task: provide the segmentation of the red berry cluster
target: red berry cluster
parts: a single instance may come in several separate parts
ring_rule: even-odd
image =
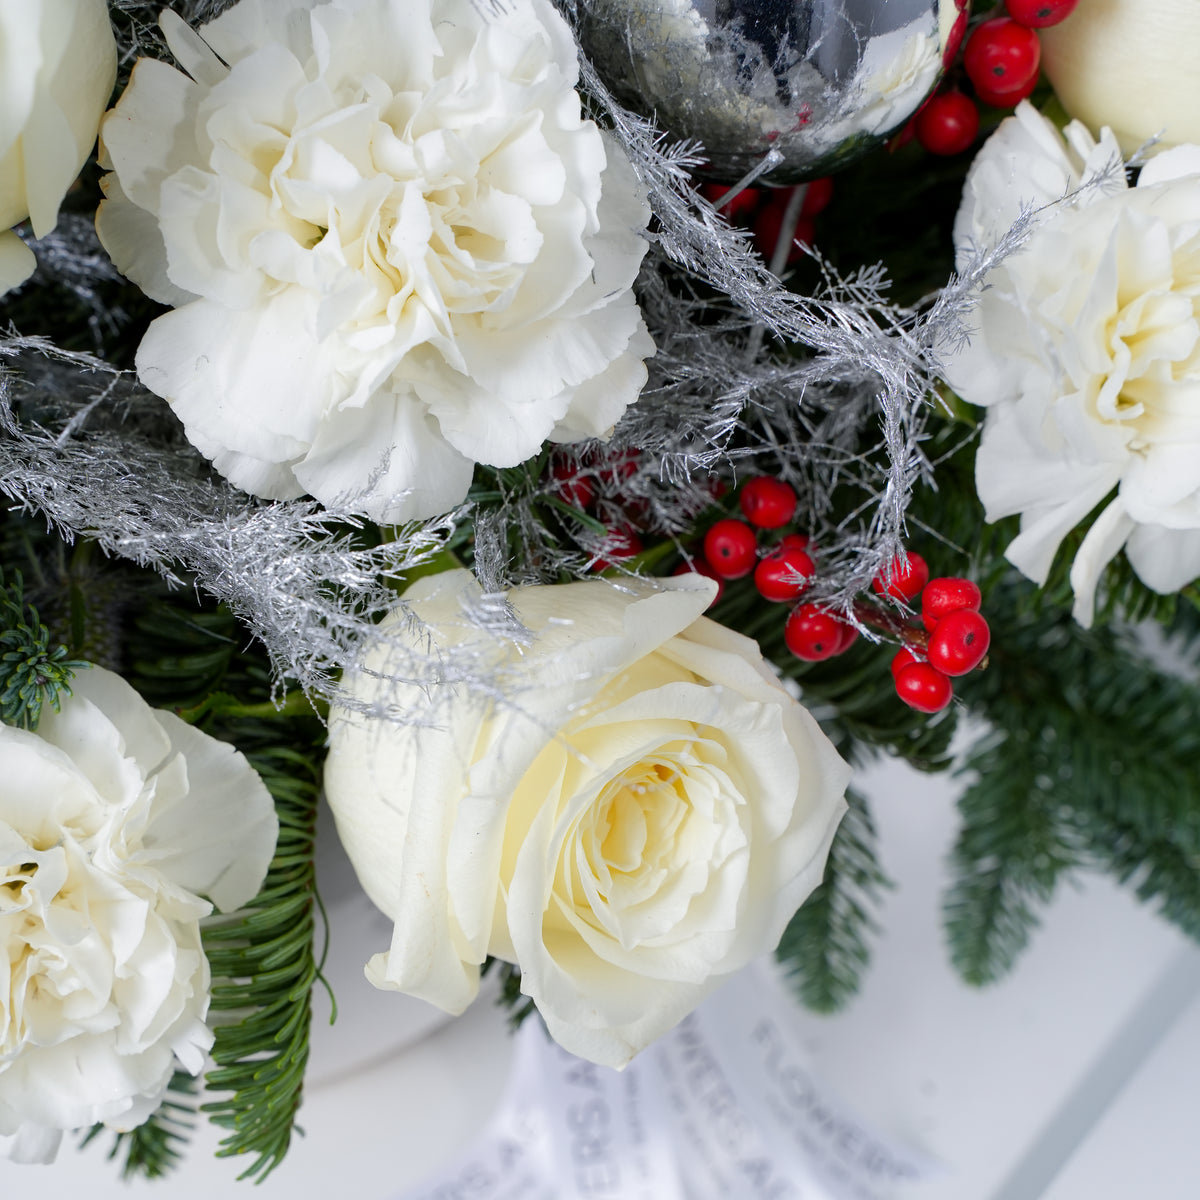
[[[742,517],[725,517],[713,523],[704,536],[702,554],[676,568],[675,574],[695,572],[718,581],[714,603],[722,597],[726,583],[750,577],[762,598],[775,603],[795,603],[784,624],[784,641],[791,653],[804,661],[818,662],[845,652],[858,639],[858,625],[870,626],[901,646],[891,665],[898,697],[920,712],[936,713],[948,705],[953,695],[952,677],[962,676],[982,664],[990,645],[990,630],[980,611],[980,589],[966,578],[932,578],[923,556],[912,552],[876,577],[872,585],[880,600],[854,603],[852,621],[816,603],[798,603],[817,573],[809,536],[795,532],[783,532],[795,516],[797,497],[791,486],[779,479],[762,475],[746,482],[738,498]],[[921,623],[897,614],[890,601],[898,601],[906,611],[920,599]]]
[[[908,553],[906,567],[894,564],[890,574],[877,576],[873,584],[877,592],[910,603],[920,597],[923,630],[901,628],[902,647],[892,660],[891,669],[897,693],[904,702],[921,712],[934,713],[946,708],[953,696],[951,678],[966,674],[984,662],[990,643],[990,629],[980,612],[981,592],[971,580],[955,577],[929,579],[929,568],[920,554]]]
[[[722,207],[721,202],[729,188],[706,183],[701,188],[701,194],[712,203],[718,206],[729,221],[752,230],[755,243],[761,254],[769,263],[779,239],[784,215],[795,189],[790,187],[776,188],[746,187]],[[833,180],[824,176],[807,183],[787,263],[792,264],[804,256],[799,242],[809,246],[815,245],[815,220],[831,203],[833,192]]]
[[[969,0],[954,0],[959,11],[944,50],[944,67],[950,75],[960,48],[963,44],[962,68],[978,101],[992,107],[1011,108],[1034,91],[1040,71],[1040,42],[1035,30],[1062,22],[1075,9],[1078,0],[1005,0],[1006,16],[994,16],[977,24],[967,37]],[[929,152],[940,155],[954,155],[969,149],[978,134],[980,119],[976,102],[951,82],[928,99],[915,118],[912,127],[919,142]]]
[[[797,502],[794,490],[784,481],[763,475],[747,481],[738,499],[744,519],[722,518],[707,531],[703,544],[703,558],[677,568],[677,573],[696,571],[719,581],[718,600],[723,593],[724,583],[752,575],[754,586],[763,598],[774,603],[796,602],[807,589],[816,570],[809,536],[788,532],[775,542],[769,536],[787,526],[793,519]],[[805,603],[793,608],[785,623],[784,638],[791,652],[805,661],[820,661],[849,649],[858,636],[857,628],[817,605]]]

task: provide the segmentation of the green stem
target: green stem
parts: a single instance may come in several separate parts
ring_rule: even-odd
[[[190,709],[177,710],[180,718],[193,725],[208,715],[244,719],[270,719],[319,716],[325,718],[328,714],[327,704],[319,698],[311,698],[301,690],[294,690],[286,693],[281,704],[268,701],[248,704],[239,702],[222,693],[214,693]]]

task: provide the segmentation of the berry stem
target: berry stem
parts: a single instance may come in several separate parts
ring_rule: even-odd
[[[918,652],[922,658],[926,657],[930,635],[923,626],[882,610],[872,605],[856,601],[852,607],[852,614],[859,623],[879,631],[902,646]],[[975,669],[984,671],[987,667],[989,659],[985,656]]]

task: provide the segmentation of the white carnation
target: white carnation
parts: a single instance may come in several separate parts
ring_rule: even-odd
[[[183,72],[143,59],[101,133],[112,166],[97,228],[116,265],[152,297],[176,308],[151,324],[136,357],[144,384],[170,401],[194,444],[235,484],[263,498],[292,498],[307,492],[391,523],[445,512],[465,497],[476,462],[505,468],[530,458],[547,438],[564,442],[605,435],[643,387],[652,346],[630,288],[644,253],[648,209],[621,148],[581,116],[574,39],[547,0],[518,0],[494,7],[466,0],[242,0],[196,33],[164,13],[163,29]]]
[[[988,408],[976,464],[976,484],[989,521],[1020,513],[1022,529],[1005,554],[1028,577],[1042,584],[1064,536],[1095,508],[1107,501],[1080,546],[1071,569],[1076,618],[1086,626],[1093,619],[1096,588],[1104,568],[1123,547],[1140,579],[1159,593],[1173,592],[1200,575],[1200,147],[1182,146],[1163,152],[1142,169],[1135,188],[1127,185],[1116,140],[1106,128],[1098,142],[1076,121],[1062,134],[1025,102],[984,145],[969,173],[954,233],[961,266],[978,250],[995,244],[1025,207],[1037,209],[1029,240],[988,275],[973,316],[970,342],[947,363],[946,378],[963,399]]]
[[[96,667],[78,673],[59,713],[45,710],[36,733],[0,725],[0,1035],[0,1147],[23,1161],[52,1159],[63,1131],[101,1122],[121,1131],[142,1123],[158,1105],[176,1066],[196,1074],[213,1039],[206,1025],[210,978],[197,923],[213,909],[234,909],[257,893],[273,852],[278,827],[270,794],[242,755],[166,712],[155,712],[118,676]]]

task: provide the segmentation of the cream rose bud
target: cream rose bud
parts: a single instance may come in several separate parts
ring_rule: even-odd
[[[0,725],[0,1010],[0,1150],[21,1161],[50,1161],[63,1131],[101,1123],[122,1131],[138,1125],[157,1107],[176,1067],[198,1074],[213,1037],[205,1025],[210,978],[198,924],[215,907],[227,912],[257,894],[273,853],[278,828],[274,806],[265,786],[241,754],[165,712],[154,711],[120,677],[95,666],[77,674],[59,712],[44,711],[36,733]]]
[[[38,238],[54,229],[61,201],[93,149],[98,126],[116,79],[117,53],[105,0],[0,0],[0,232],[0,295],[24,281],[35,269],[34,255],[10,228],[28,217]]]
[[[1098,132],[1103,125],[1111,128],[1125,153],[1131,153],[1147,140],[1161,135],[1160,147],[1200,142],[1200,6],[1195,0],[1081,0],[1074,12],[1058,25],[1040,30],[1042,67],[1068,113]]]
[[[618,1067],[677,1022],[730,973],[775,947],[790,917],[820,881],[850,773],[809,713],[784,690],[753,642],[701,616],[713,593],[709,581],[595,581],[515,589],[507,598],[533,640],[516,644],[484,630],[468,613],[480,592],[469,572],[454,571],[416,582],[404,602],[345,685],[359,704],[332,712],[325,788],[344,844],[368,895],[396,923],[391,946],[366,966],[372,983],[417,995],[457,1014],[476,996],[483,959],[490,954],[520,966],[522,985],[560,1045],[598,1063]],[[419,687],[397,680],[415,647],[475,662],[481,685]],[[415,726],[363,714],[396,706],[427,718]],[[503,683],[493,695],[483,678]]]
[[[575,40],[549,0],[240,0],[197,32],[166,11],[162,28],[180,69],[142,59],[101,134],[112,167],[96,227],[116,266],[150,296],[174,308],[151,324],[135,356],[141,382],[171,403],[193,445],[238,487],[264,498],[314,497],[388,523],[439,515],[465,499],[476,463],[509,468],[537,454],[546,439],[567,442],[605,436],[642,389],[653,347],[631,288],[645,252],[649,206],[621,145],[581,114]]]

